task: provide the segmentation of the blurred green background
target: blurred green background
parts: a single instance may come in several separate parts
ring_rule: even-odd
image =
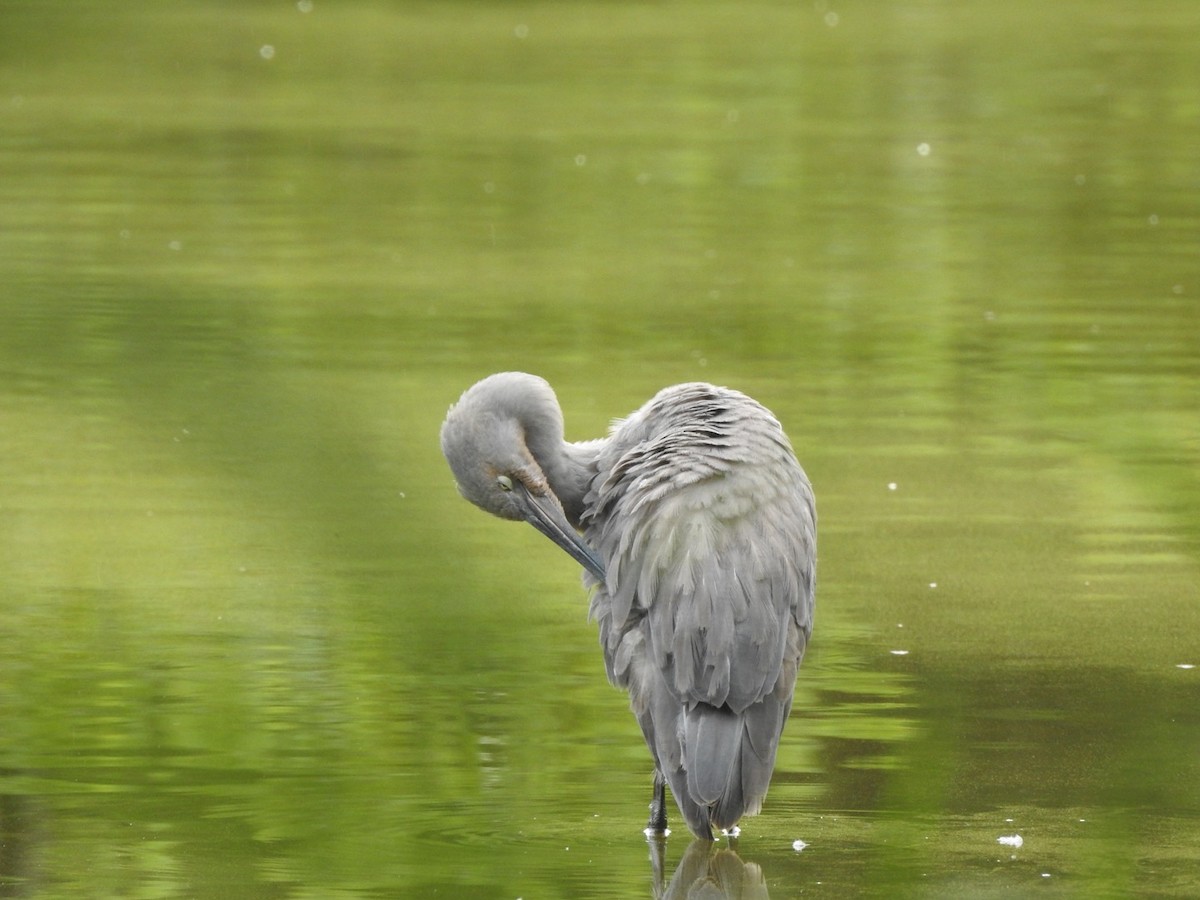
[[[534,531],[489,519],[458,498],[436,441],[445,408],[478,377],[503,369],[535,371],[557,387],[571,439],[593,438],[668,383],[707,379],[752,393],[783,421],[816,488],[821,525],[817,628],[763,816],[746,821],[737,850],[774,896],[1196,896],[1200,886],[1200,590],[1200,6],[1191,0],[800,2],[56,2],[0,0],[0,708],[0,897],[651,897],[655,882],[642,835],[651,763],[622,695],[607,685],[575,565]],[[665,849],[668,881],[688,844],[680,829]]]

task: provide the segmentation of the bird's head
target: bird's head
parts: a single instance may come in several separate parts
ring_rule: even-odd
[[[550,492],[539,466],[528,451],[514,421],[502,419],[489,412],[462,410],[461,405],[451,408],[441,432],[441,447],[453,473],[459,493],[467,500],[490,514],[509,520],[522,520],[526,518],[522,505],[513,494],[517,485],[539,496]]]
[[[485,379],[469,389],[449,411],[441,430],[441,447],[455,477],[460,494],[476,506],[500,518],[525,521],[537,528],[603,582],[604,568],[598,557],[569,523],[559,500],[549,485],[541,467],[529,449],[526,438],[528,411],[547,398],[538,389],[543,386],[557,414],[557,403],[545,382],[532,376],[510,373]]]

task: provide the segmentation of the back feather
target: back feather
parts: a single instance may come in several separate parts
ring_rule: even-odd
[[[610,681],[627,689],[645,737],[693,833],[707,836],[710,825],[725,828],[760,808],[773,768],[779,737],[790,708],[795,676],[812,627],[816,522],[811,489],[777,421],[761,405],[739,393],[706,385],[684,385],[665,390],[615,429],[597,458],[598,474],[585,500],[583,518],[587,539],[606,561],[609,576],[592,597],[591,616],[598,622]]]

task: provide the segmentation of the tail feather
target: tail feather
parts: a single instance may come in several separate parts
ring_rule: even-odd
[[[744,816],[760,812],[773,771],[779,739],[791,707],[796,666],[803,651],[803,634],[797,630],[792,637],[799,645],[794,656],[789,655],[775,689],[739,712],[703,703],[681,702],[661,681],[661,672],[645,673],[650,679],[651,688],[631,692],[637,702],[632,705],[657,767],[665,777],[679,809],[692,833],[701,838],[711,838],[711,828],[729,829]]]
[[[697,803],[707,806],[714,804],[729,791],[732,769],[738,758],[741,742],[742,727],[741,716],[726,710],[700,704],[685,713],[685,767],[687,774],[687,792]]]
[[[686,789],[690,800],[708,809],[708,820],[713,827],[730,828],[746,815],[754,815],[760,810],[768,788],[773,769],[778,741],[786,713],[776,698],[769,696],[740,713],[701,704],[685,712],[684,766],[686,773]]]

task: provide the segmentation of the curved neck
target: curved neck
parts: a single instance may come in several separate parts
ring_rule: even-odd
[[[545,429],[540,426],[546,423],[523,421],[527,446],[531,454],[542,470],[552,490],[559,500],[568,519],[575,528],[579,526],[584,507],[584,500],[596,471],[596,461],[599,450],[599,441],[572,443],[564,440],[560,421],[558,428]]]

